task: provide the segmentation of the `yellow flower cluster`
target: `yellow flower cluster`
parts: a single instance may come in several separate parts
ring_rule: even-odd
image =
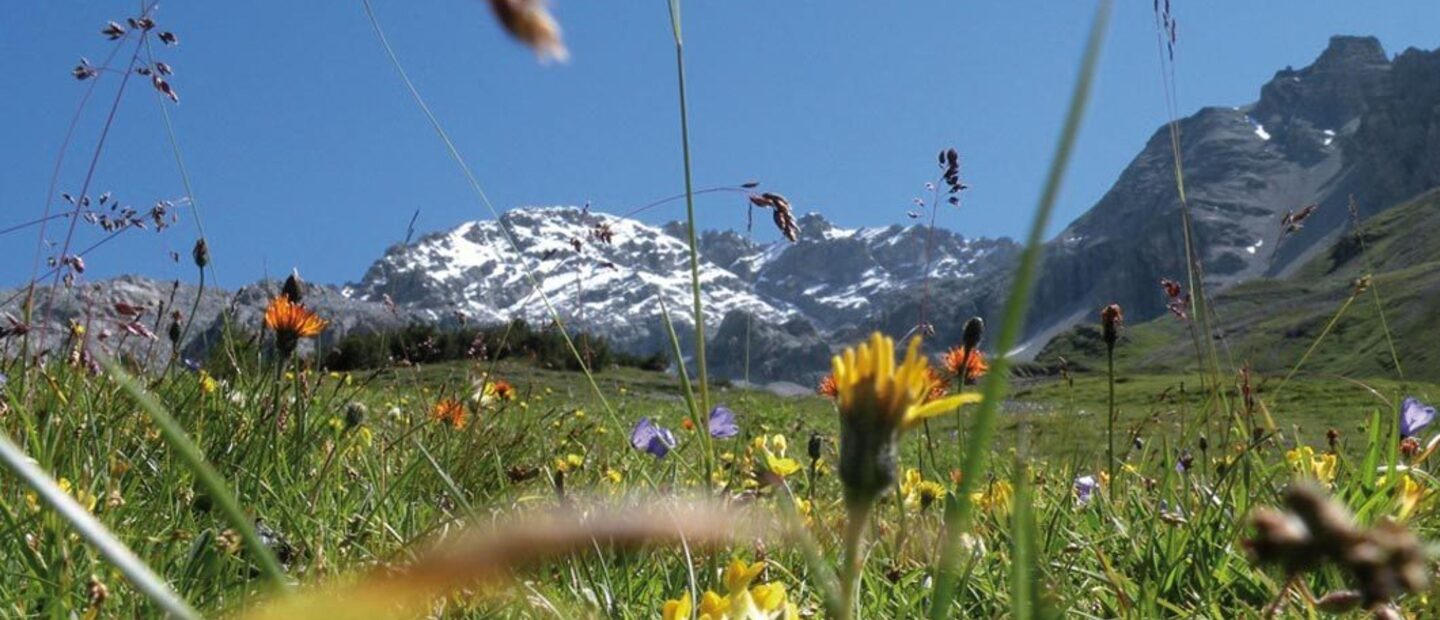
[[[585,459],[582,455],[571,453],[555,460],[554,466],[557,471],[564,473],[570,473],[582,469],[585,463]]]
[[[693,616],[701,620],[799,620],[799,608],[788,599],[784,585],[779,583],[764,583],[752,585],[765,567],[764,562],[749,563],[736,559],[725,569],[723,577],[726,593],[722,595],[708,590],[701,595],[698,608],[689,592],[682,594],[680,598],[666,601],[662,608],[662,620],[687,620]]]
[[[1288,464],[1300,475],[1312,477],[1328,487],[1332,485],[1337,472],[1338,460],[1336,455],[1332,453],[1317,455],[1310,446],[1301,446],[1286,452],[1285,457]]]

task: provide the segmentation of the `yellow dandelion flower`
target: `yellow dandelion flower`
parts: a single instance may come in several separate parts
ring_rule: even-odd
[[[832,375],[835,381],[836,401],[842,423],[840,471],[848,502],[854,504],[868,503],[895,483],[899,434],[924,420],[982,400],[978,393],[965,393],[930,399],[932,388],[928,360],[920,354],[921,338],[911,339],[904,358],[896,365],[894,340],[877,332],[865,343],[847,350],[832,359]]]

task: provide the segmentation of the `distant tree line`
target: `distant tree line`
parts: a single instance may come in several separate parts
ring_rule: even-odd
[[[445,329],[429,324],[414,323],[401,329],[349,334],[339,340],[324,354],[324,365],[331,370],[341,371],[380,368],[396,364],[421,364],[468,359],[486,360],[503,359],[523,360],[544,368],[579,371],[581,365],[566,343],[558,327],[538,328],[521,319],[506,324]],[[570,337],[591,370],[599,370],[612,366],[622,366],[659,371],[667,370],[669,358],[661,351],[645,357],[615,350],[603,337],[578,332]]]

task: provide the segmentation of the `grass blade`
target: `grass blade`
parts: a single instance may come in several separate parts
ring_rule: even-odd
[[[1009,360],[1004,353],[1012,349],[1018,341],[1024,319],[1030,304],[1031,292],[1043,249],[1043,237],[1048,225],[1085,111],[1112,7],[1111,0],[1101,0],[1096,11],[1065,120],[1047,178],[1010,291],[996,345],[1001,354],[997,356],[982,386],[983,398],[976,413],[975,427],[969,438],[962,467],[963,476],[956,492],[957,499],[946,512],[944,537],[930,618],[940,620],[948,616],[959,578],[960,535],[968,528],[972,510],[970,495],[985,475],[992,440],[995,433],[1000,400],[1007,389]]]
[[[675,47],[684,175],[685,179],[688,240],[695,327],[695,354],[697,369],[697,379],[700,385],[700,402],[702,410],[708,411],[710,406],[705,348],[705,334],[704,313],[699,272],[699,259],[694,206],[694,196],[686,92],[686,85],[681,24],[680,0],[669,0],[668,4]],[[708,432],[708,421],[697,419],[696,423]]]
[[[133,586],[172,617],[197,620],[201,616],[192,608],[162,579],[157,575],[124,544],[113,536],[107,528],[73,498],[59,488],[58,483],[29,459],[4,431],[0,431],[0,460],[28,486],[35,491],[38,497],[73,527],[79,535],[93,546],[130,581]]]
[[[160,429],[161,435],[209,493],[225,518],[239,533],[265,577],[278,589],[287,589],[289,584],[280,565],[270,550],[260,539],[249,516],[245,513],[223,477],[207,463],[200,450],[161,403],[136,383],[132,377],[111,360],[101,359],[106,371],[147,413]]]

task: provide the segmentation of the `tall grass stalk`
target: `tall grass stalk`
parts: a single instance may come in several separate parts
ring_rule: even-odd
[[[498,210],[490,200],[479,181],[438,119],[432,111],[411,79],[388,40],[375,14],[370,0],[361,0],[361,4],[382,48],[418,107],[445,146],[448,153],[460,169],[474,192],[499,225],[503,237],[517,258],[516,262],[524,273],[528,283],[538,293],[547,312],[559,328],[559,332],[571,354],[575,357],[592,390],[615,426],[620,427],[618,416],[600,388],[588,364],[576,346],[557,310],[547,294],[541,288],[540,283],[534,272],[524,259],[524,254],[508,228],[503,224]]]
[[[698,434],[702,443],[703,459],[706,488],[713,488],[714,457],[713,442],[708,430],[708,413],[700,409],[695,397],[695,392],[682,358],[678,335],[674,329],[668,309],[661,294],[657,294],[667,335],[672,347],[672,354],[676,356],[677,368],[682,395],[691,414],[691,418],[702,431]]]
[[[0,429],[0,461],[36,493],[39,498],[74,528],[77,533],[94,547],[128,579],[133,586],[171,617],[183,619],[198,619],[202,617],[99,521],[73,498],[59,487],[58,483],[36,465],[10,438],[4,431]]]
[[[1353,291],[1351,295],[1342,303],[1330,320],[1296,363],[1286,374],[1271,396],[1271,405],[1278,403],[1278,399],[1283,390],[1289,382],[1298,372],[1328,335],[1354,302],[1360,293]]]
[[[1160,60],[1162,88],[1169,120],[1167,127],[1171,144],[1173,173],[1179,202],[1186,267],[1187,285],[1191,292],[1191,316],[1201,325],[1198,334],[1192,325],[1191,334],[1201,375],[1202,390],[1208,389],[1214,397],[1211,401],[1214,407],[1223,407],[1226,403],[1218,354],[1213,343],[1212,311],[1205,289],[1203,264],[1196,248],[1193,220],[1186,193],[1177,100],[1175,92],[1172,56],[1164,43],[1166,35],[1158,11],[1155,17],[1158,56]],[[1207,422],[1213,409],[1207,408],[1205,415]]]
[[[705,347],[705,331],[704,312],[699,273],[699,258],[696,221],[694,207],[694,197],[685,74],[680,0],[668,0],[668,6],[675,48],[679,108],[687,215],[689,253],[695,329],[695,355],[702,410],[709,411],[710,405]],[[708,433],[708,419],[703,422],[697,420],[697,424]]]
[[[96,173],[101,156],[117,117],[119,108],[125,92],[140,58],[141,41],[137,41],[134,51],[129,61],[101,129],[91,156],[84,179],[74,205],[75,209],[69,223],[58,257],[61,261],[57,268],[50,271],[53,276],[50,290],[47,296],[42,314],[47,321],[51,314],[56,293],[60,287],[63,260],[70,255],[70,250],[76,228],[81,218],[84,202]],[[44,349],[47,335],[50,330],[41,330],[39,345],[39,349]],[[38,241],[38,245],[44,246],[45,242],[43,236]],[[30,320],[32,314],[27,308],[26,321]]]
[[[1114,345],[1107,345],[1107,379],[1108,393],[1107,440],[1107,470],[1111,483],[1108,490],[1111,501],[1115,500],[1116,495],[1114,482],[1116,478],[1116,464],[1114,438],[1117,414],[1116,403],[1115,384]]]
[[[996,429],[1000,402],[1008,388],[1009,360],[1007,354],[1018,342],[1031,300],[1031,293],[1042,257],[1045,232],[1048,226],[1085,112],[1112,8],[1112,0],[1100,0],[1089,33],[1065,119],[1047,177],[1010,290],[996,344],[997,356],[982,385],[983,400],[976,411],[974,426],[963,458],[962,477],[956,492],[956,501],[948,503],[935,589],[929,615],[932,620],[948,618],[959,579],[960,536],[968,529],[973,510],[969,497],[986,473],[991,445]]]
[[[1385,311],[1383,300],[1378,288],[1378,282],[1372,277],[1368,287],[1374,300],[1378,316],[1398,378],[1403,381],[1405,377]],[[1356,239],[1360,246],[1360,253],[1366,276],[1372,276],[1375,272],[1369,256],[1368,247],[1363,233],[1360,229],[1360,224],[1357,205],[1352,194],[1349,200],[1348,206],[1352,220],[1352,225]]]

